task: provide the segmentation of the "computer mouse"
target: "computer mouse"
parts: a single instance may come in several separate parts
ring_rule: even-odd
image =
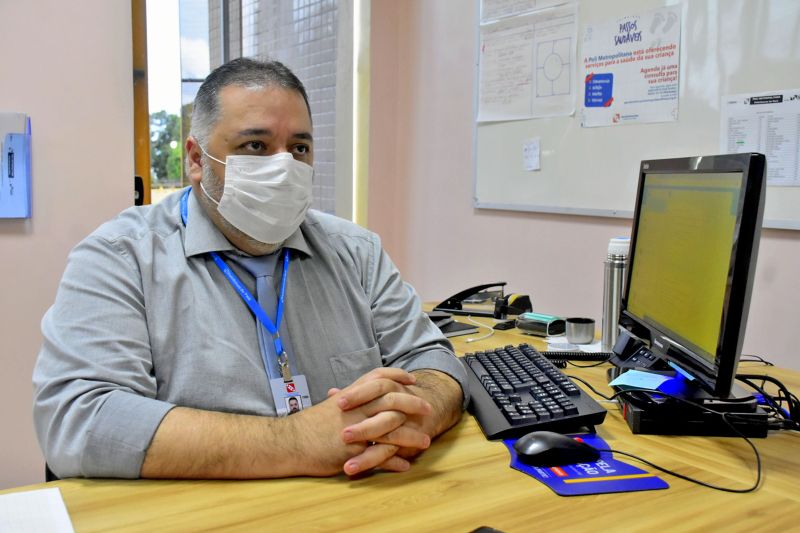
[[[583,462],[595,461],[601,457],[599,451],[587,444],[565,435],[548,431],[535,431],[522,436],[514,443],[513,447],[517,454],[518,458],[522,463],[534,466],[560,466]]]

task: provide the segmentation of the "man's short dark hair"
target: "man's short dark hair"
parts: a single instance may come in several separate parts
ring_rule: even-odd
[[[196,95],[192,114],[191,129],[191,134],[202,145],[206,144],[211,131],[218,118],[219,106],[219,94],[224,87],[234,85],[251,88],[261,88],[271,86],[276,86],[298,92],[304,99],[310,118],[311,112],[306,91],[302,83],[292,71],[279,61],[269,60],[260,60],[242,57],[233,60],[214,69],[206,78],[200,87]]]

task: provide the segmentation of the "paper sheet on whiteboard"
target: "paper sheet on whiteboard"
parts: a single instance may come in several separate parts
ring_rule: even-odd
[[[575,112],[575,69],[577,26],[577,6],[573,4],[505,19],[480,26],[479,104],[478,122],[518,120],[552,116],[569,116]]]
[[[727,153],[760,152],[767,157],[767,183],[771,186],[800,186],[800,89],[723,96],[721,108],[721,125],[720,152]]]

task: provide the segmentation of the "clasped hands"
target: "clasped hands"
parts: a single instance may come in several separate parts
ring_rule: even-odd
[[[330,444],[342,453],[332,453],[340,461],[336,469],[351,476],[377,468],[391,471],[402,472],[410,468],[409,459],[430,446],[432,431],[436,424],[431,418],[433,411],[431,404],[419,395],[415,376],[401,369],[384,367],[370,371],[344,389],[331,388],[328,392],[328,399],[319,406],[329,419],[319,421],[324,424],[334,422],[334,433],[338,427],[338,441]]]

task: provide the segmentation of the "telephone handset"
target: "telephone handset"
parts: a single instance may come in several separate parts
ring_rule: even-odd
[[[518,315],[533,310],[529,295],[515,294],[504,295],[505,282],[496,282],[472,287],[459,292],[434,307],[434,311],[441,311],[457,315],[466,315],[486,317],[492,317],[498,319],[506,319],[508,315]],[[491,310],[486,307],[482,308],[465,308],[463,303],[471,297],[494,287],[500,287],[499,296],[495,298],[493,304],[494,308]]]

